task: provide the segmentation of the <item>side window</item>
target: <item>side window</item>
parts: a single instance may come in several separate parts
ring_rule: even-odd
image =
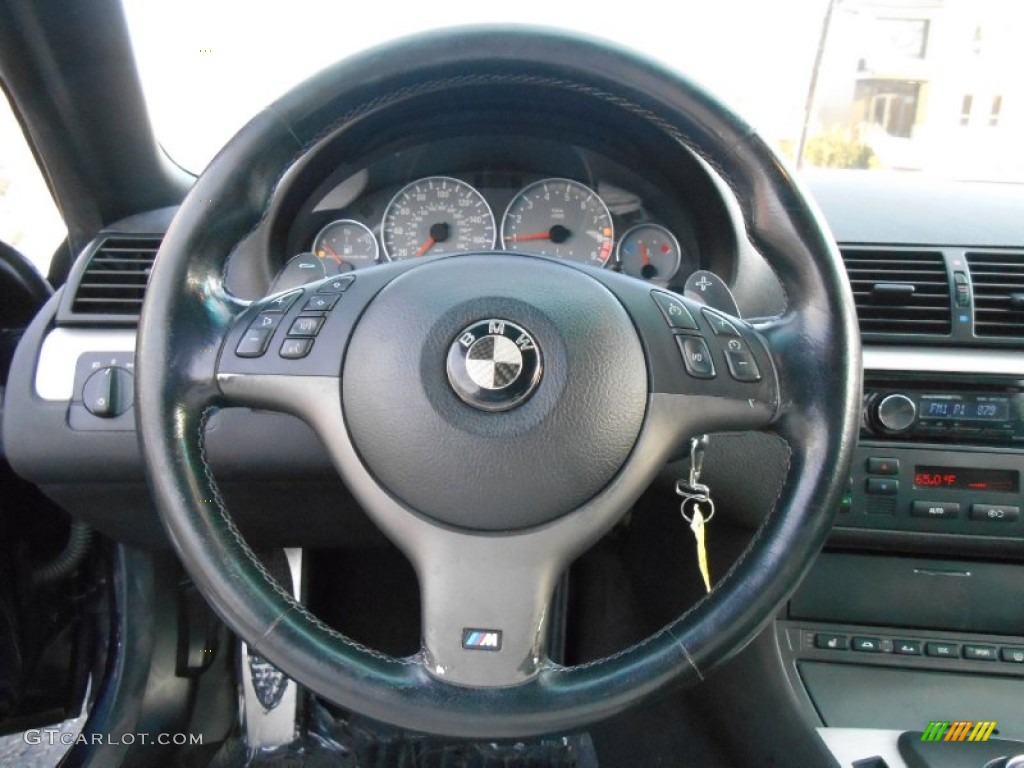
[[[54,252],[67,235],[66,227],[5,95],[0,94],[0,239],[23,253],[37,267],[41,274],[46,275]]]

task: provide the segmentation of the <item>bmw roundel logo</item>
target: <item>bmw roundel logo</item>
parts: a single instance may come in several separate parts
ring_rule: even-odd
[[[506,320],[492,318],[476,322],[461,332],[451,345],[447,359],[448,378],[456,394],[466,403],[482,410],[501,411],[510,409],[523,402],[534,390],[541,377],[541,353],[532,335],[522,327]]]

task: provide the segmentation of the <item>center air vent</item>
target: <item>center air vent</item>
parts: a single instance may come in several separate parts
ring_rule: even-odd
[[[141,311],[144,296],[150,273],[160,242],[159,237],[119,237],[107,236],[93,251],[74,289],[71,313],[80,316],[113,316],[126,319],[137,318]]]
[[[949,281],[943,256],[940,252],[910,250],[843,248],[841,253],[853,292],[862,334],[949,336],[951,330],[951,310]]]
[[[1024,337],[1024,252],[970,252],[965,256],[970,270],[975,302],[975,334],[980,337]]]

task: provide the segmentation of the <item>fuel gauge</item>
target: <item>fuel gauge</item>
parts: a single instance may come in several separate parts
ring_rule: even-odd
[[[681,250],[676,237],[666,228],[658,224],[644,223],[635,226],[627,231],[619,241],[617,255],[623,271],[632,276],[666,283],[679,269],[681,262]]]
[[[360,222],[350,219],[340,219],[327,224],[314,238],[312,252],[323,261],[325,269],[328,275],[340,274],[356,269],[368,267],[377,263],[379,256],[379,249],[377,241],[371,230]]]

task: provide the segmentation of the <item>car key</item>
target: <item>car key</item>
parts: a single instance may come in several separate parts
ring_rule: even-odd
[[[683,498],[680,508],[681,515],[689,524],[695,538],[697,551],[698,565],[707,593],[711,591],[711,584],[706,547],[706,525],[714,516],[715,508],[708,486],[699,482],[703,461],[704,452],[708,443],[707,434],[691,439],[691,464],[688,482],[678,481],[675,492]],[[707,513],[702,509],[702,505],[707,505]]]

